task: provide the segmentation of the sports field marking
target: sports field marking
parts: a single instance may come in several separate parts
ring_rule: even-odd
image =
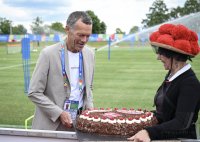
[[[14,65],[10,66],[0,67],[0,70],[4,70],[13,68],[18,67],[20,67],[24,65],[22,64],[17,64],[19,65]],[[35,64],[37,63],[35,62],[31,62],[30,65]]]
[[[25,128],[24,125],[8,125],[0,124],[0,128],[19,128],[24,129]],[[29,125],[28,128],[31,128]]]

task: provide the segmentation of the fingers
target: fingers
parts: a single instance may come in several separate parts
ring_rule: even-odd
[[[68,123],[72,124],[71,114],[67,112],[66,111],[68,122]]]
[[[64,125],[68,128],[72,128],[72,121],[70,113],[66,112],[66,118],[64,122],[66,123]]]
[[[72,123],[65,123],[64,126],[66,126],[68,128],[72,128],[73,124],[72,126]]]
[[[72,126],[72,121],[70,113],[63,111],[60,116],[60,121],[61,119],[62,124],[68,128],[72,128],[73,124]]]
[[[134,141],[135,136],[131,136],[133,137],[127,138],[128,141]]]
[[[137,142],[150,142],[151,140],[147,131],[146,130],[142,130],[140,131],[133,136],[127,139],[127,140]]]

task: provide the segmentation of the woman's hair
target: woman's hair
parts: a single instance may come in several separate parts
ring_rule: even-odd
[[[189,59],[191,61],[190,57],[187,55],[186,55],[179,53],[169,50],[162,48],[159,47],[157,52],[158,54],[166,56],[168,58],[173,58],[177,60],[177,61],[181,61],[185,62]]]

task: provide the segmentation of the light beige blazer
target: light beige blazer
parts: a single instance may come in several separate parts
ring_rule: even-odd
[[[68,87],[64,89],[64,84],[62,72],[61,57],[61,43],[57,43],[57,44],[44,48],[41,52],[31,79],[29,89],[28,96],[32,102],[36,105],[36,108],[33,120],[32,129],[51,130],[56,130],[60,123],[59,116],[63,111],[63,107],[65,99],[70,95],[69,71],[68,66],[68,56],[65,43],[65,62],[66,70],[68,78]],[[84,47],[82,51],[83,57],[83,64],[84,76],[86,88],[86,95],[84,98],[83,109],[92,108],[93,106],[93,99],[92,90],[94,71],[95,59],[93,51],[87,47]]]

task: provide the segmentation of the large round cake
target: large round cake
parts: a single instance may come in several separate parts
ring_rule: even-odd
[[[137,109],[138,110],[130,109],[125,109],[127,108],[120,109],[114,108],[116,109],[106,109],[106,110],[101,108],[101,109],[86,110],[82,112],[82,114],[77,117],[76,126],[77,129],[83,132],[92,133],[96,133],[106,135],[114,135],[131,136],[135,134],[146,127],[151,126],[156,124],[157,122],[156,118],[153,115],[153,113],[145,110]]]

